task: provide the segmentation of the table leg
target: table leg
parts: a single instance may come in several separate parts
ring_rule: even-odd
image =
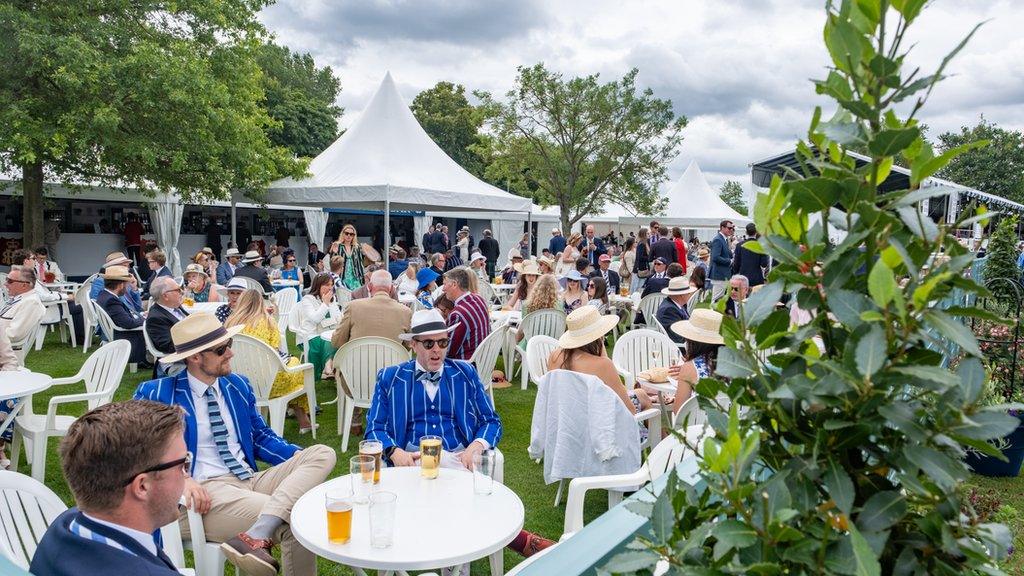
[[[14,403],[14,407],[10,410],[8,414],[0,424],[0,437],[11,426],[12,426],[16,417],[25,404],[26,399],[32,396],[28,396],[26,397],[16,398],[12,399]]]
[[[491,572],[491,576],[503,576],[504,573],[503,568],[503,561],[504,549],[501,549],[490,555],[489,559]]]

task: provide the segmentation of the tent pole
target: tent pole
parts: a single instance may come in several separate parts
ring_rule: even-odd
[[[232,192],[231,203],[231,241],[235,248],[244,254],[244,251],[238,247],[236,233],[237,211],[236,201],[233,193]]]
[[[387,183],[384,204],[384,224],[383,226],[384,236],[382,240],[383,244],[382,255],[385,266],[388,262],[388,253],[390,238],[390,193],[391,185]]]
[[[527,229],[528,237],[528,246],[529,252],[531,257],[535,255],[536,251],[534,243],[534,238],[532,226],[532,208],[528,213],[528,225]]]

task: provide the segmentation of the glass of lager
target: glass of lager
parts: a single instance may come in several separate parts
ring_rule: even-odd
[[[350,476],[352,484],[353,499],[356,504],[365,504],[371,491],[373,486],[374,464],[374,457],[366,455],[358,455],[350,458]]]
[[[383,447],[382,442],[375,440],[364,440],[359,442],[359,455],[373,456],[375,460],[373,475],[373,484],[379,484],[382,466],[382,459]]]
[[[327,537],[330,542],[342,544],[346,543],[351,539],[352,510],[353,504],[350,491],[343,489],[335,489],[326,491],[325,500],[327,523]]]
[[[442,440],[440,436],[421,436],[420,443],[420,450],[421,472],[423,477],[429,479],[434,479],[438,477],[442,448]]]

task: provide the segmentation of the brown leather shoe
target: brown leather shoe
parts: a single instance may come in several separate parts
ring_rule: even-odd
[[[250,576],[276,576],[280,570],[280,565],[270,553],[273,547],[273,541],[265,539],[255,539],[243,532],[221,544],[220,548],[225,554],[228,560],[240,571]]]

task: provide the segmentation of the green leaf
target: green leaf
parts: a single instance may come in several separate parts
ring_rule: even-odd
[[[841,190],[839,183],[832,179],[820,177],[814,177],[791,181],[788,186],[792,194],[791,198],[792,204],[809,212],[817,212],[829,207],[838,202]]]
[[[892,0],[893,7],[901,14],[908,24],[916,18],[928,0]]]
[[[729,378],[745,378],[754,374],[754,369],[746,355],[739,352],[731,348],[723,347],[719,349],[716,367],[716,374]]]
[[[919,468],[929,479],[945,490],[952,490],[959,481],[966,478],[966,471],[963,463],[933,448],[917,445],[907,444],[902,451],[904,457]]]
[[[875,304],[884,309],[893,300],[898,287],[892,270],[886,266],[882,260],[878,260],[873,265],[868,278],[868,291]]]
[[[732,549],[740,549],[745,548],[753,544],[757,541],[757,534],[754,529],[739,520],[727,519],[716,524],[712,530],[712,535],[718,540],[714,547],[714,557],[716,560],[721,558]]]
[[[854,486],[849,476],[837,461],[830,458],[826,466],[823,480],[833,501],[842,512],[849,515],[852,509],[855,493]]]
[[[866,501],[856,520],[857,526],[866,532],[872,532],[884,530],[899,522],[904,516],[907,510],[906,498],[899,491],[883,491],[875,494]]]
[[[884,365],[887,355],[887,344],[885,332],[880,326],[873,325],[857,343],[855,357],[858,370],[864,377],[872,377]]]
[[[832,291],[828,296],[828,302],[830,309],[843,325],[852,330],[860,326],[863,322],[861,315],[865,312],[871,310],[871,301],[861,293],[851,291],[842,289],[837,289]]]
[[[919,366],[904,366],[893,368],[893,372],[937,383],[947,387],[959,385],[960,378],[947,369],[935,366]]]
[[[633,551],[625,552],[615,555],[609,562],[604,565],[603,569],[613,573],[623,573],[636,572],[645,569],[652,569],[660,557],[652,551],[646,550],[644,551]]]
[[[867,541],[860,533],[854,525],[850,525],[849,529],[856,566],[856,576],[880,576],[881,572],[881,565],[877,557]]]
[[[915,235],[930,242],[935,241],[939,233],[938,227],[930,217],[922,213],[914,207],[903,207],[896,210],[900,218]]]
[[[916,127],[884,130],[878,133],[868,146],[869,150],[873,155],[881,157],[888,156],[895,156],[910,145],[920,134],[920,129]]]
[[[987,145],[989,141],[977,141],[970,143],[957,146],[949,149],[937,157],[923,158],[919,160],[915,159],[911,164],[911,185],[916,185],[940,170],[952,161],[956,157],[970,150],[983,147]]]
[[[962,323],[939,310],[932,309],[926,311],[924,314],[925,319],[937,330],[944,336],[958,345],[968,354],[979,357],[981,356],[981,352],[973,332]]]
[[[770,313],[767,318],[758,325],[756,332],[756,339],[759,349],[764,349],[770,346],[780,338],[788,334],[790,320],[788,310],[776,310]]]
[[[851,72],[851,65],[855,65],[860,62],[862,51],[862,36],[850,22],[836,15],[830,15],[826,23],[824,34],[825,43],[836,67],[841,70]]]
[[[743,318],[748,326],[755,326],[759,324],[773,312],[783,293],[783,282],[777,281],[762,286],[760,290],[748,297],[741,307]]]
[[[959,376],[962,393],[965,403],[972,404],[978,400],[984,387],[985,371],[980,360],[974,357],[968,357],[961,360],[957,367],[957,376]]]

